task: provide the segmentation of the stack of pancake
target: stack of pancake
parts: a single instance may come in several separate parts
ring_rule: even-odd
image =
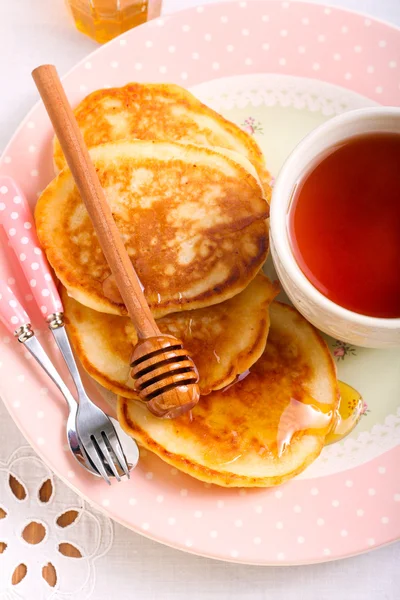
[[[161,420],[150,414],[134,392],[128,366],[137,338],[57,140],[54,145],[54,160],[58,175],[39,198],[35,215],[40,242],[63,287],[63,299],[70,338],[85,369],[101,385],[118,395],[118,417],[124,429],[146,447],[169,463],[199,479],[225,486],[269,486],[279,484],[303,470],[320,452],[332,424],[338,398],[335,369],[329,351],[317,332],[293,308],[274,301],[279,289],[261,272],[268,253],[269,177],[261,152],[252,137],[195,99],[189,92],[173,84],[130,84],[122,88],[100,90],[86,97],[74,111],[124,243],[143,285],[145,295],[162,331],[180,338],[199,369],[201,397],[199,404],[188,414],[172,420]]]

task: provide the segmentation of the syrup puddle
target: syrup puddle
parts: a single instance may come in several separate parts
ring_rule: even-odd
[[[364,403],[360,393],[349,385],[343,382],[339,381],[340,399],[333,425],[331,430],[326,437],[325,441],[325,445],[329,445],[340,441],[349,434],[351,433],[358,423],[363,412]]]

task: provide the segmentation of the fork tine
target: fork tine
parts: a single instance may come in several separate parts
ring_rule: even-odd
[[[96,448],[92,440],[91,439],[84,443],[82,441],[82,445],[86,453],[97,469],[105,481],[111,486],[111,483],[102,461]]]
[[[105,435],[102,431],[95,439],[95,441],[99,447],[109,467],[117,480],[117,481],[121,481],[121,478],[115,465],[112,457],[104,440],[103,435]]]
[[[118,437],[113,427],[112,431],[104,432],[104,434],[108,442],[120,464],[121,467],[126,476],[130,479],[130,474],[129,470],[123,450]]]

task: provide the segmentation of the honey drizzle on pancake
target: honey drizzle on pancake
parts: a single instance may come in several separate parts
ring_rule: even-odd
[[[349,385],[339,380],[340,400],[336,413],[333,425],[331,430],[326,437],[325,441],[325,445],[329,445],[340,441],[354,430],[359,421],[361,416],[363,413],[364,403],[360,393]]]

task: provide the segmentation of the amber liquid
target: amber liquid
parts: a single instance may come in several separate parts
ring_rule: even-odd
[[[126,31],[145,22],[150,19],[159,16],[161,8],[161,0],[67,0],[67,4],[71,11],[77,28],[83,33],[89,36],[100,43],[106,42]]]
[[[355,312],[375,317],[400,318],[400,135],[387,133],[359,136],[331,149],[298,184],[289,214],[289,234],[294,255],[304,274],[319,291],[336,303]]]
[[[359,392],[344,382],[339,381],[340,400],[333,423],[332,427],[325,439],[325,446],[340,441],[350,433],[355,428],[363,413],[364,409],[364,402]]]

